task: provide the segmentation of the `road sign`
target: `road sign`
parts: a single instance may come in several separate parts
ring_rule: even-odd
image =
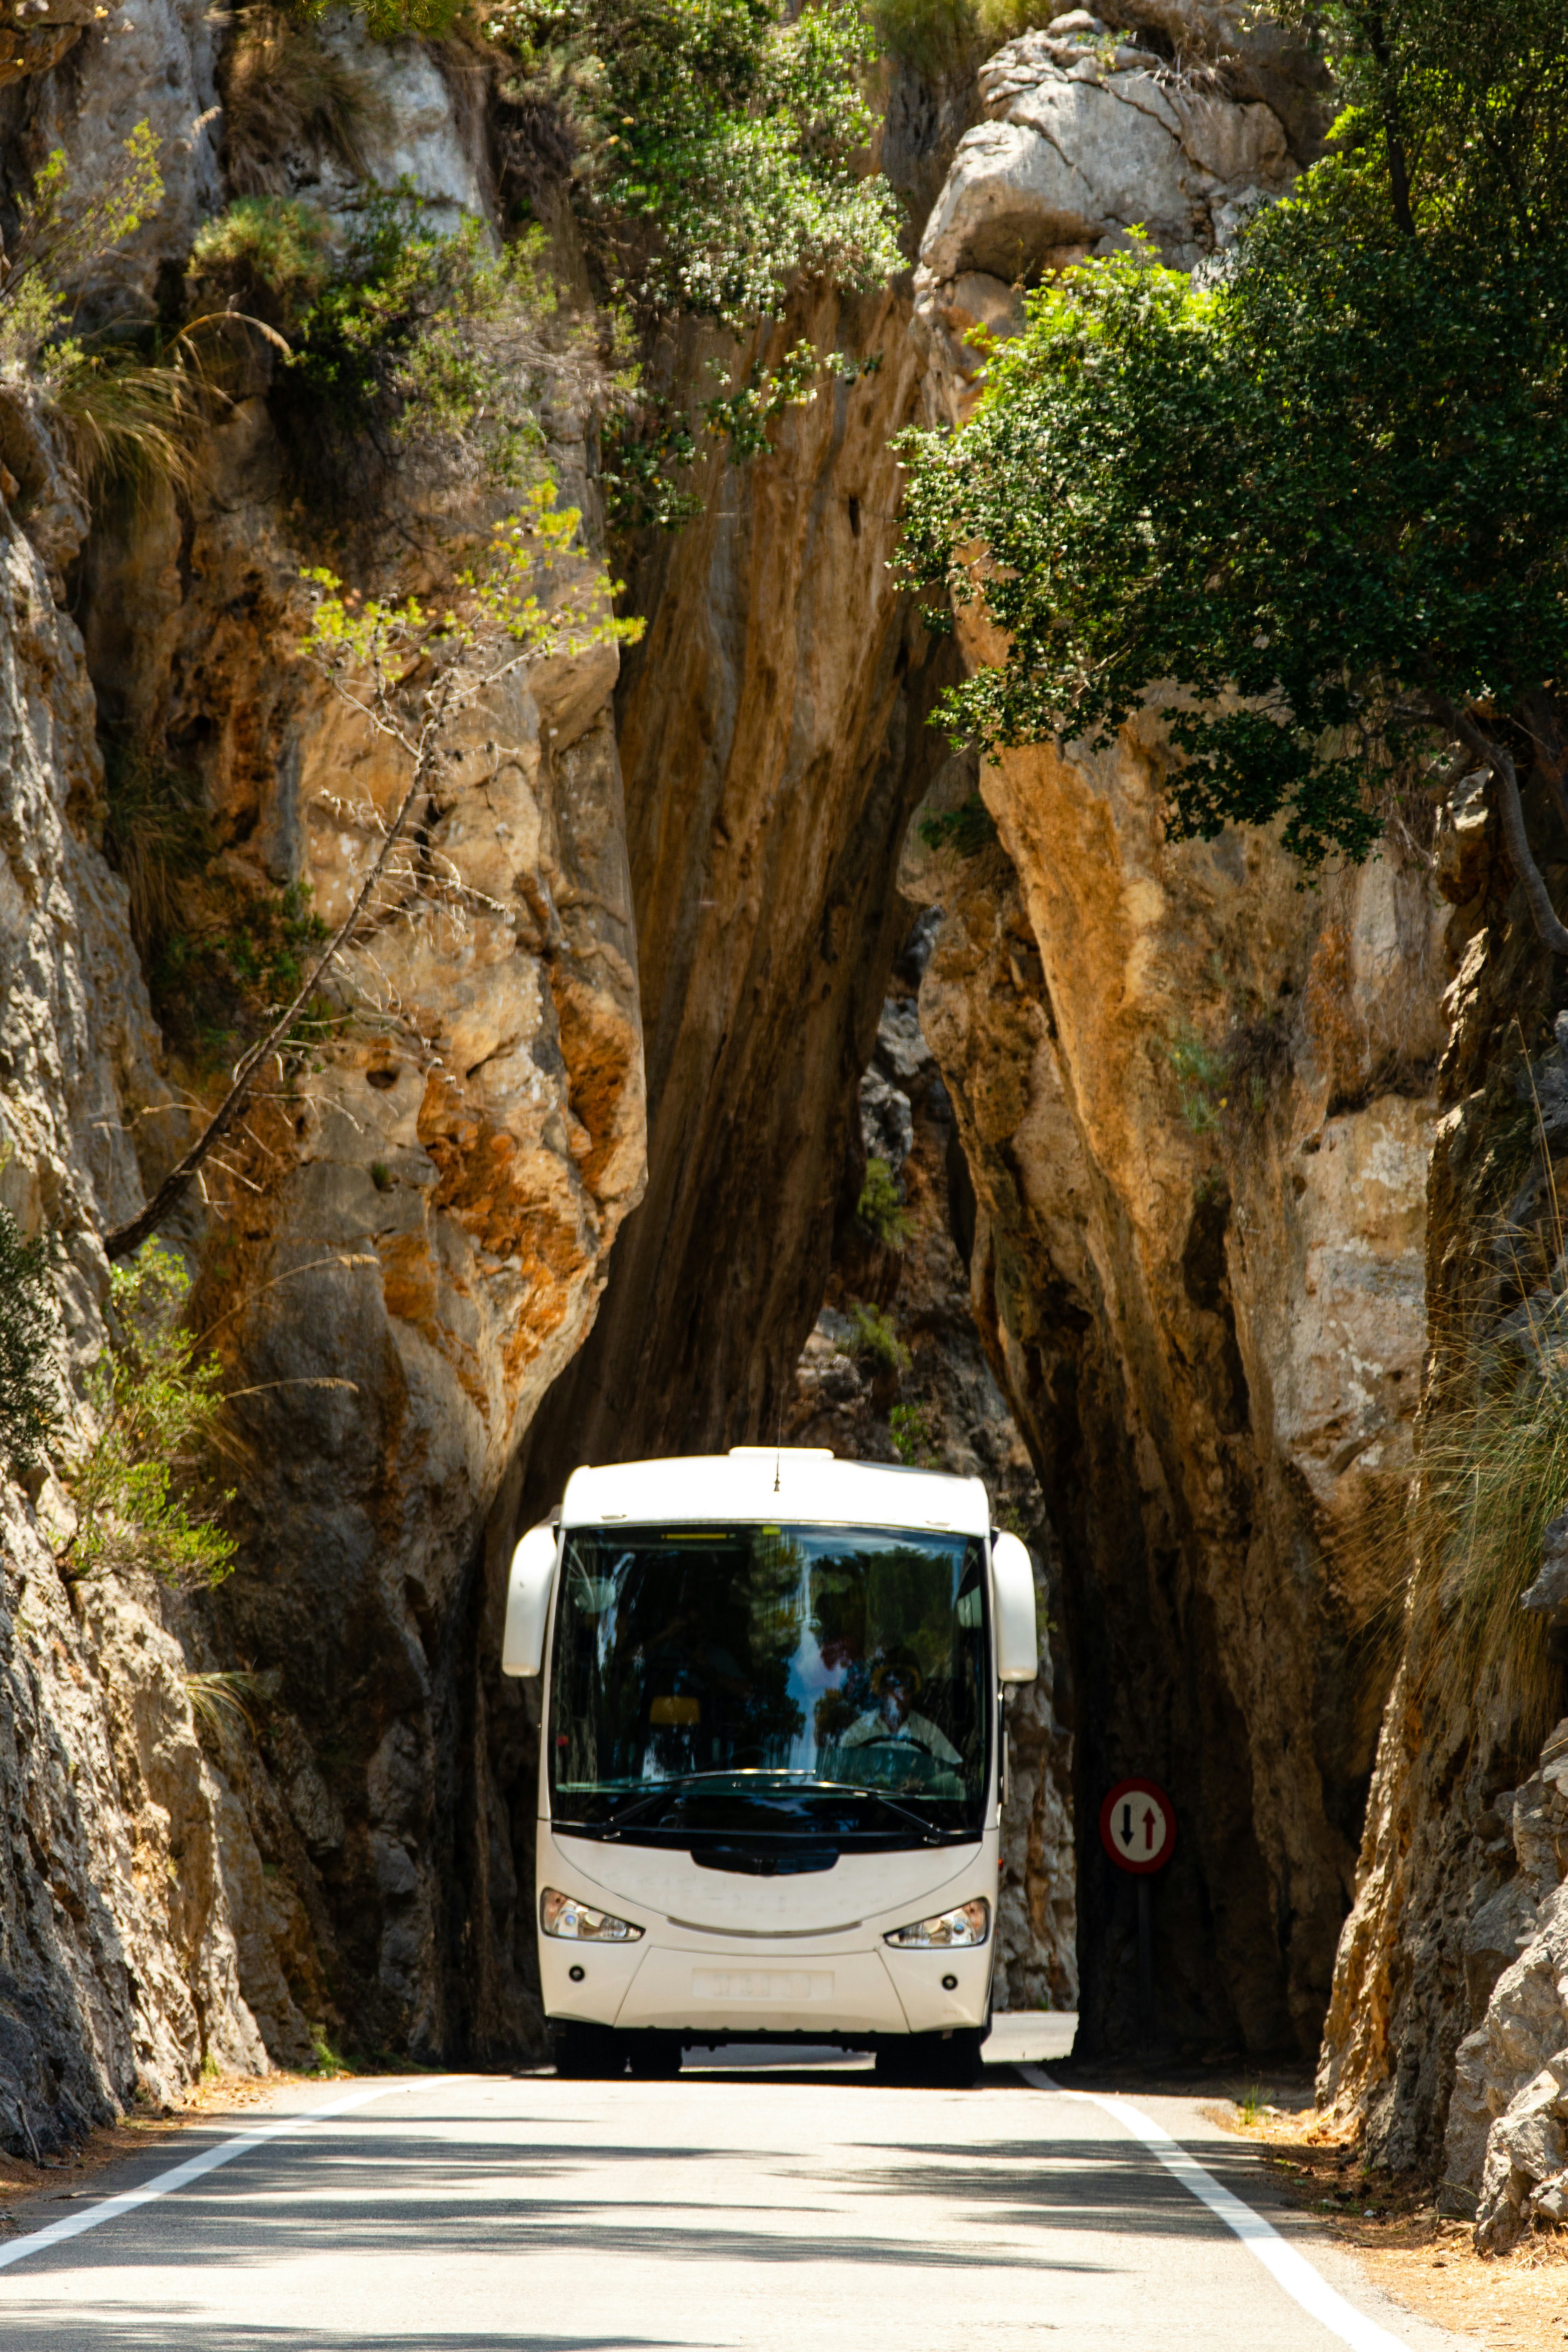
[[[1171,1857],[1175,1840],[1175,1815],[1169,1796],[1153,1781],[1140,1777],[1121,1781],[1106,1797],[1100,1811],[1100,1836],[1106,1850],[1120,1868],[1133,1874],[1150,1874],[1163,1868]]]

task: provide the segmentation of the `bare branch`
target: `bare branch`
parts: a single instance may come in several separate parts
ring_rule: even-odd
[[[1544,880],[1529,847],[1516,768],[1505,747],[1485,733],[1469,714],[1456,712],[1454,721],[1458,734],[1491,766],[1498,781],[1504,835],[1517,877],[1524,890],[1538,935],[1552,952],[1568,955],[1568,931],[1555,912]]]
[[[201,1135],[173,1169],[141,1212],[103,1236],[106,1254],[111,1261],[133,1253],[174,1211],[208,1155],[246,1108],[253,1075],[287,1036],[300,1013],[311,999],[323,974],[353,934],[426,778],[431,743],[440,718],[445,715],[446,697],[442,692],[419,734],[412,778],[382,846],[347,914],[290,1000],[268,1030],[237,1065],[232,1086]],[[388,724],[381,731],[396,734],[396,726]]]

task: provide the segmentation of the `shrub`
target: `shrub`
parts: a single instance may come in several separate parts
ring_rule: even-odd
[[[54,1237],[46,1232],[25,1243],[9,1211],[0,1204],[0,1444],[15,1468],[24,1471],[37,1463],[60,1426],[58,1387],[51,1354],[60,1318],[50,1272],[58,1249]]]
[[[869,58],[866,28],[847,0],[827,0],[787,22],[781,0],[502,0],[485,27],[520,59],[512,100],[547,102],[565,112],[579,151],[573,190],[601,266],[649,312],[682,308],[739,325],[778,310],[789,281],[799,271],[835,278],[852,290],[884,282],[900,269],[894,199],[883,182],[861,175],[858,159],[875,126],[860,84]]]
[[[252,1709],[265,1696],[266,1678],[244,1670],[187,1671],[182,1680],[195,1722],[219,1736],[254,1727]]]
[[[852,1328],[848,1344],[850,1353],[896,1373],[908,1369],[910,1361],[909,1350],[899,1339],[889,1313],[874,1305],[851,1302],[847,1309]]]
[[[978,792],[971,793],[959,807],[921,820],[919,835],[925,846],[934,851],[951,850],[962,857],[975,856],[997,840],[997,827]]]
[[[149,934],[149,985],[161,1024],[174,1048],[204,1065],[232,1061],[236,1040],[250,1038],[269,1021],[275,1004],[290,997],[328,931],[300,886],[292,885],[271,896],[231,896],[226,919],[195,935],[161,920]],[[337,1018],[332,1008],[318,1002],[306,1025],[318,1035],[322,1022]],[[142,886],[147,895],[174,877],[172,866],[146,878]]]
[[[866,13],[880,49],[932,82],[953,81],[968,76],[984,58],[1041,18],[1021,0],[867,0]]]
[[[1211,1047],[1191,1031],[1183,1031],[1166,1050],[1168,1061],[1178,1084],[1183,1118],[1194,1135],[1210,1133],[1219,1125],[1219,1113],[1228,1107],[1227,1085],[1231,1069],[1226,1053]]]
[[[187,349],[182,338],[165,352],[153,341],[150,357],[141,339],[125,338],[94,348],[71,339],[41,355],[40,374],[52,408],[63,425],[73,469],[89,499],[111,490],[139,500],[162,482],[187,490],[196,478],[198,446],[208,418],[209,392],[201,375],[186,364]]]
[[[65,150],[55,148],[35,175],[30,193],[18,203],[16,230],[0,257],[0,367],[30,365],[45,347],[58,343],[70,319],[73,298],[95,266],[159,209],[164,190],[157,162],[160,142],[145,120],[137,125],[89,193],[83,194],[74,180]]]
[[[897,1404],[891,1409],[889,1418],[893,1446],[899,1461],[908,1466],[929,1468],[937,1467],[936,1436],[930,1407],[920,1404]]]
[[[856,1212],[861,1222],[885,1244],[901,1250],[910,1231],[910,1220],[889,1163],[878,1155],[868,1157],[864,1181]]]
[[[1461,1683],[1494,1675],[1520,1711],[1521,1746],[1533,1754],[1556,1715],[1561,1672],[1547,1657],[1539,1620],[1520,1610],[1520,1597],[1540,1572],[1545,1528],[1568,1504],[1568,1391],[1564,1388],[1559,1305],[1531,1332],[1523,1360],[1479,1342],[1464,1347],[1423,1404],[1419,1479],[1400,1537],[1413,1546],[1442,1614],[1441,1672]]]
[[[195,239],[185,276],[201,299],[235,300],[244,310],[259,312],[287,335],[326,288],[331,270],[330,224],[318,208],[296,199],[254,194],[242,196],[202,226]]]
[[[202,1500],[215,1424],[222,1405],[217,1362],[197,1360],[194,1342],[180,1322],[190,1278],[175,1253],[154,1241],[110,1273],[110,1346],[89,1380],[89,1396],[100,1423],[98,1436],[64,1473],[77,1514],[77,1529],[58,1556],[70,1582],[116,1570],[144,1568],[173,1587],[214,1586],[231,1573],[237,1545],[218,1525],[214,1511],[234,1499],[227,1492]]]
[[[144,964],[154,964],[177,919],[177,885],[203,866],[213,847],[213,827],[199,786],[192,779],[153,761],[142,747],[111,740],[105,753],[107,814],[103,835],[104,855],[128,885],[132,929]]]
[[[532,479],[543,441],[538,415],[542,399],[571,372],[594,373],[584,337],[567,327],[547,343],[545,331],[557,317],[540,232],[496,252],[482,222],[466,215],[450,233],[433,221],[428,202],[404,187],[367,202],[335,273],[299,320],[298,344],[279,381],[278,404],[291,432],[324,446],[341,489],[353,487],[365,451],[435,479],[516,488]]]
[[[879,353],[857,361],[837,351],[824,358],[803,338],[772,369],[759,360],[751,364],[737,387],[696,403],[690,415],[677,410],[666,394],[643,394],[625,404],[603,434],[601,478],[608,521],[616,529],[679,529],[703,509],[700,498],[671,478],[695,465],[700,451],[696,433],[724,440],[729,463],[741,467],[772,452],[768,426],[789,408],[812,404],[826,373],[847,381],[879,370]]]

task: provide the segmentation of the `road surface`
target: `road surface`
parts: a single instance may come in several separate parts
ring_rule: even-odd
[[[29,2201],[0,2240],[0,2341],[8,2352],[279,2352],[279,2347],[566,2352],[1451,2352],[1458,2340],[1401,2311],[1368,2285],[1353,2257],[1275,2203],[1257,2158],[1184,2101],[1150,2097],[1120,2107],[1063,2094],[1040,2066],[989,2063],[984,2085],[967,2093],[879,2086],[864,2063],[823,2053],[807,2064],[758,2050],[691,2065],[678,2082],[584,2083],[474,2075],[280,2086],[267,2107],[203,2124],[95,2179],[88,2194]],[[987,2057],[1059,2055],[1058,2021],[1001,2021]],[[38,2244],[52,2224],[77,2233]]]

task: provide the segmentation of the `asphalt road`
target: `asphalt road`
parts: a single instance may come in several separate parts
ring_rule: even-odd
[[[776,2053],[741,2053],[664,2084],[472,2076],[281,2087],[268,2108],[200,2126],[96,2179],[88,2199],[30,2201],[0,2245],[0,2341],[9,2352],[251,2352],[251,2347],[431,2347],[431,2352],[637,2352],[720,2348],[1014,2352],[1055,2342],[1068,2352],[1450,2352],[1458,2340],[1405,2314],[1369,2287],[1352,2256],[1280,2208],[1254,2157],[1184,2101],[1148,2097],[1120,2112],[1052,2088],[1039,2068],[994,2063],[969,2093],[879,2086],[861,2062],[779,2063]],[[20,2249],[48,2224],[91,2221],[112,2196],[154,2185],[176,2166],[198,2174],[58,2242]],[[1003,2020],[989,2054],[1049,2059],[1053,2031]],[[224,2155],[232,2141],[279,2126],[261,2143]]]

